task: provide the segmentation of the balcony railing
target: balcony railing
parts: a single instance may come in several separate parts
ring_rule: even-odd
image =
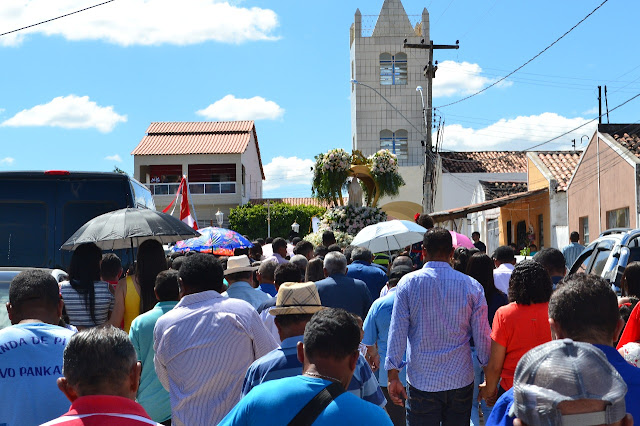
[[[236,182],[196,182],[194,183],[189,183],[189,190],[191,194],[205,194],[209,195],[222,194],[236,194]],[[175,195],[178,190],[180,183],[162,183],[160,184],[145,184],[150,190],[152,195]]]

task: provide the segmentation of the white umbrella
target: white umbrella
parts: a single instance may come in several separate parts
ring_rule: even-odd
[[[364,227],[354,238],[351,244],[353,246],[358,246],[367,248],[373,252],[385,252],[395,250],[399,250],[418,242],[422,241],[424,234],[427,230],[423,227],[413,222],[405,220],[391,220]]]

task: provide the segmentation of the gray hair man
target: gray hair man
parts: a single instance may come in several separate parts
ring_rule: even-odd
[[[355,247],[351,253],[351,257],[352,261],[349,265],[347,275],[352,278],[362,280],[367,285],[373,301],[378,298],[382,289],[387,284],[387,275],[381,268],[371,265],[374,258],[373,254],[369,249],[362,247]]]
[[[324,267],[325,279],[316,282],[316,284],[323,306],[344,309],[357,315],[364,319],[372,303],[372,298],[367,286],[364,281],[347,276],[347,264],[346,257],[340,252],[329,252],[324,259]]]
[[[125,331],[109,326],[83,330],[72,337],[64,352],[63,377],[57,378],[58,387],[72,403],[68,413],[44,425],[72,425],[85,424],[80,419],[89,417],[94,424],[143,425],[155,424],[147,414],[142,406],[135,401],[139,383],[142,366],[137,359],[135,350]]]

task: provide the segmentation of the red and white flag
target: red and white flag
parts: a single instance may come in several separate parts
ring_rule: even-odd
[[[184,222],[191,227],[196,230],[198,229],[197,223],[190,211],[188,196],[188,185],[185,178],[183,176],[181,185],[182,189],[182,197],[180,211],[180,220]]]

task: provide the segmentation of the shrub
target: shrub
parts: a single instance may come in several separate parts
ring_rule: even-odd
[[[291,224],[295,221],[300,225],[299,232],[299,236],[303,237],[309,233],[311,228],[311,218],[315,216],[321,218],[326,211],[326,208],[306,205],[296,206],[284,203],[273,203],[270,208],[271,226],[271,236],[288,238],[291,232]],[[231,209],[229,217],[230,228],[243,235],[247,235],[253,240],[257,238],[265,238],[267,235],[267,219],[268,209],[266,205],[259,205],[245,204]]]

